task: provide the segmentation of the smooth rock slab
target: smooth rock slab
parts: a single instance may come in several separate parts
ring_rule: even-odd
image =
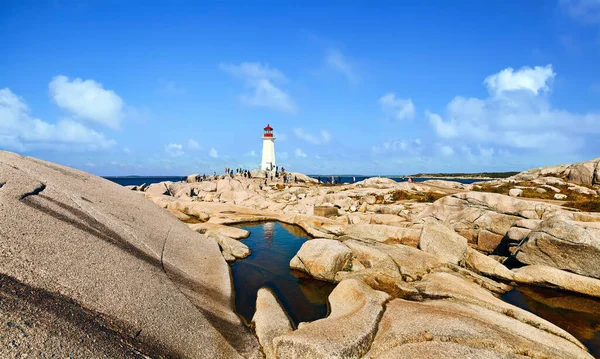
[[[223,252],[227,253],[236,258],[240,259],[248,257],[252,253],[248,246],[239,241],[224,235],[218,232],[209,231],[205,233],[208,237],[214,239],[218,243],[221,248]]]
[[[335,274],[343,269],[348,264],[352,257],[352,251],[346,246],[337,240],[321,239],[312,239],[304,243],[297,254],[290,260],[290,268],[300,270],[306,272],[317,279],[331,281],[335,281]]]
[[[233,311],[229,270],[215,242],[190,230],[187,226],[142,196],[105,179],[52,163],[0,151],[0,211],[0,274],[18,281],[25,290],[31,293],[37,289],[65,299],[66,307],[82,307],[90,314],[110,321],[110,328],[149,356],[187,358],[234,358],[240,353],[249,354],[259,347],[254,336],[243,327]],[[29,339],[37,354],[46,352],[44,345],[44,329],[36,330],[40,335]],[[71,325],[84,333],[83,323],[71,318]],[[69,353],[60,348],[55,353],[57,357],[68,357]],[[232,332],[241,333],[244,337],[229,341]],[[39,304],[41,313],[48,303],[43,301]],[[1,347],[8,345],[0,338]],[[104,357],[117,357],[109,354]]]
[[[544,265],[573,272],[582,275],[600,279],[600,229],[592,228],[585,228],[572,221],[556,216],[543,221],[529,235],[521,244],[515,254],[516,259],[522,263]]]
[[[531,265],[514,270],[514,280],[519,283],[549,288],[569,291],[594,297],[600,298],[600,280],[575,274],[551,267],[538,265]]]
[[[189,224],[190,228],[195,231],[203,234],[210,230],[221,234],[234,239],[242,239],[246,238],[250,235],[249,231],[239,228],[222,225],[218,224],[210,223],[198,223],[194,224]]]
[[[467,240],[463,237],[459,235],[451,229],[437,222],[430,221],[424,224],[419,243],[419,248],[428,253],[432,254],[449,263],[457,264],[463,259],[467,249]]]
[[[468,248],[466,253],[465,260],[466,267],[476,272],[485,276],[505,281],[509,281],[513,280],[514,274],[502,264],[494,259],[471,248]]]
[[[278,301],[274,294],[270,289],[264,287],[259,289],[257,294],[256,311],[251,322],[254,324],[257,337],[264,350],[267,359],[276,358],[273,343],[273,338],[290,333],[293,329],[292,325],[288,316]]]
[[[462,303],[449,299],[421,302],[412,302],[400,299],[395,299],[388,303],[370,351],[366,354],[366,358],[392,357],[392,353],[400,353],[405,345],[410,345],[410,351],[417,354],[416,357],[430,357],[423,354],[431,350],[432,342],[451,342],[464,348],[453,348],[455,354],[472,350],[494,352],[496,357],[516,357],[523,355],[530,357],[583,358],[592,358],[580,343],[574,343],[535,327],[516,320],[509,316],[475,305]],[[423,345],[423,352],[419,349]]]
[[[401,346],[391,348],[383,353],[379,353],[376,358],[378,359],[405,359],[424,358],[447,359],[465,358],[474,359],[506,359],[529,358],[525,356],[501,353],[495,351],[458,344],[450,342],[430,341],[424,341],[422,342],[405,344]],[[423,339],[433,338],[426,334]],[[371,356],[367,356],[364,358],[375,358]]]
[[[522,196],[523,192],[523,190],[522,189],[514,188],[509,190],[509,196],[514,197],[518,197]]]
[[[274,342],[277,358],[360,358],[366,353],[377,330],[379,320],[383,312],[383,306],[389,296],[382,292],[373,290],[361,281],[356,279],[347,279],[340,282],[330,295],[331,313],[327,318],[301,325],[298,330],[286,335],[275,338]]]

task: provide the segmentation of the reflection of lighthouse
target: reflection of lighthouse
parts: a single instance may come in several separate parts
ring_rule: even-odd
[[[271,128],[269,124],[264,129],[263,142],[262,161],[261,166],[261,170],[266,171],[270,171],[275,169],[276,165],[274,145],[275,136],[274,138],[273,133],[273,128]]]
[[[269,243],[271,242],[274,236],[275,226],[275,222],[268,222],[263,225],[264,236],[265,240]]]

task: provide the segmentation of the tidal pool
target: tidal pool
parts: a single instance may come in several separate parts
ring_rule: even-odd
[[[294,323],[312,321],[325,317],[328,313],[328,297],[335,285],[332,283],[315,280],[300,272],[290,270],[289,263],[305,241],[310,239],[308,234],[298,227],[277,222],[264,222],[259,224],[238,225],[237,227],[250,231],[250,236],[242,241],[251,249],[252,254],[245,259],[234,262],[231,267],[235,291],[235,298],[236,310],[249,324],[255,312],[257,291],[264,286],[271,288]]]
[[[594,357],[600,357],[600,300],[595,299],[588,297],[573,295],[564,292],[532,287],[521,286],[503,295],[502,299],[507,302],[533,313],[562,328],[571,334],[583,343]]]

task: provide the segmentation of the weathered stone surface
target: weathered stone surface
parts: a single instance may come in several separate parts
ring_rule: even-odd
[[[274,338],[290,333],[293,329],[292,325],[288,316],[277,299],[274,294],[270,289],[264,287],[259,289],[257,294],[256,311],[253,317],[252,322],[255,327],[256,334],[263,349],[267,359],[276,358],[273,343]]]
[[[504,236],[507,232],[515,223],[521,219],[521,218],[517,216],[504,214],[491,211],[487,211],[478,218],[473,222],[476,226],[484,230],[488,231],[497,235]]]
[[[523,192],[523,190],[522,189],[514,188],[509,190],[509,196],[514,197],[518,197],[522,196]]]
[[[479,192],[464,192],[447,196],[437,201],[414,218],[413,222],[420,223],[435,219],[439,220],[467,239],[469,243],[486,252],[492,252],[497,246],[508,231],[515,223],[524,219],[539,220],[564,211],[561,207],[543,203],[523,200],[498,194]],[[479,235],[482,231],[481,246],[479,244]]]
[[[554,196],[554,199],[559,200],[565,200],[567,199],[567,195],[563,194],[556,193]]]
[[[422,184],[431,185],[439,187],[447,188],[452,189],[467,190],[471,190],[472,186],[472,185],[468,184],[464,184],[456,181],[440,180],[427,180],[423,182],[422,183]]]
[[[294,332],[273,339],[277,358],[360,358],[366,353],[377,330],[377,326],[383,312],[383,304],[390,297],[382,292],[376,291],[357,279],[345,279],[333,291],[330,296],[331,314],[326,318],[302,325]]]
[[[315,216],[326,217],[328,218],[337,216],[338,214],[337,208],[332,206],[315,206],[314,208],[314,212],[313,212]]]
[[[573,192],[580,194],[594,197],[597,196],[596,190],[594,189],[569,183],[567,188]]]
[[[388,268],[365,268],[355,271],[341,271],[336,274],[335,282],[340,282],[349,279],[357,279],[365,283],[370,287],[375,290],[384,292],[388,294],[393,298],[406,298],[416,300],[420,300],[422,297],[419,291],[410,283],[404,281],[398,270],[392,270]]]
[[[352,250],[353,256],[352,265],[354,270],[361,268],[375,268],[387,270],[398,273],[399,274],[398,268],[393,259],[387,254],[381,251],[380,248],[387,245],[377,244],[371,244],[352,240],[348,240],[342,243]]]
[[[11,277],[28,294],[41,290],[49,296],[66,298],[63,309],[74,310],[79,306],[93,317],[110,318],[110,327],[127,343],[143,353],[153,356],[192,358],[206,357],[217,358],[239,357],[238,351],[247,356],[258,348],[256,339],[239,321],[232,309],[231,282],[227,266],[215,242],[192,231],[166,211],[162,210],[145,198],[110,181],[59,165],[0,151],[0,248],[0,272],[3,277]],[[35,353],[46,352],[45,341],[38,339],[54,336],[51,332],[42,331],[23,339]],[[99,330],[86,330],[83,322],[70,320],[71,328],[83,336],[92,335],[92,340],[102,341],[103,329],[93,322],[88,323]],[[90,346],[95,353],[83,357],[117,356],[99,346]],[[51,302],[41,301],[31,304],[44,311]],[[58,356],[70,356],[66,346],[55,351]],[[83,340],[80,345],[84,348],[90,341]],[[25,300],[26,296],[19,296],[17,301]],[[0,291],[8,290],[3,286]]]
[[[506,236],[509,239],[513,242],[519,242],[526,238],[529,234],[531,231],[531,229],[517,227],[515,226],[516,227],[511,227],[508,231]]]
[[[373,177],[355,183],[354,186],[359,187],[382,188],[392,188],[394,187],[399,183],[389,178]]]
[[[336,273],[342,270],[350,261],[352,257],[352,251],[346,246],[339,241],[326,239],[312,239],[304,243],[297,254],[290,260],[290,268],[307,272],[315,278],[330,281],[334,281]]]
[[[519,283],[569,291],[594,297],[600,297],[600,280],[568,272],[552,267],[537,265],[530,265],[514,270],[514,280]]]
[[[464,261],[467,268],[485,276],[509,282],[513,279],[514,275],[511,271],[498,261],[483,254],[471,248],[467,248],[466,255]]]
[[[459,235],[451,229],[437,222],[430,221],[424,224],[420,238],[419,245],[419,249],[436,256],[447,262],[457,264],[463,259],[467,249],[467,240],[463,237]]]
[[[366,358],[392,357],[403,352],[404,346],[409,345],[409,353],[414,353],[416,357],[429,357],[433,344],[438,343],[450,350],[440,357],[461,357],[460,353],[475,352],[476,357],[484,357],[484,353],[491,352],[489,357],[514,358],[525,354],[530,357],[591,358],[580,343],[571,341],[524,323],[504,314],[478,306],[446,299],[422,302],[412,302],[400,299],[395,299],[388,303],[373,344]],[[446,346],[445,342],[454,343],[451,347]]]
[[[483,230],[478,233],[477,248],[481,250],[486,252],[491,253],[496,249],[501,242],[503,238],[503,236],[490,232],[486,230]]]
[[[226,252],[222,252],[223,258],[229,263],[235,262],[236,258],[232,255]]]
[[[189,183],[193,183],[200,182],[201,180],[201,175],[199,174],[191,174],[186,177],[186,182]]]
[[[515,227],[530,229],[530,230],[536,228],[539,224],[541,222],[540,220],[530,219],[523,219],[516,221],[514,224]]]
[[[587,185],[592,185],[598,183],[598,167],[600,163],[600,158],[589,161],[567,165],[563,165],[553,166],[531,169],[520,173],[514,176],[509,178],[518,181],[524,180],[528,181],[535,180],[543,180],[548,177],[554,180],[554,184],[549,181],[546,184],[555,185],[560,185],[560,183],[555,180],[560,180],[563,178],[567,178],[571,182]]]
[[[245,258],[251,254],[251,250],[246,245],[239,241],[230,237],[224,235],[219,232],[211,231],[206,231],[205,235],[215,240],[219,245],[222,251],[227,253],[238,259]]]
[[[225,236],[235,239],[242,239],[246,238],[250,235],[249,231],[239,228],[233,227],[212,223],[197,223],[193,224],[188,225],[192,230],[203,234],[209,231],[217,232]]]
[[[148,195],[153,196],[159,196],[163,195],[170,194],[168,189],[165,183],[155,183],[150,185],[146,188],[144,192]]]
[[[217,188],[217,186],[216,182],[212,181],[204,181],[194,185],[194,189],[195,187],[198,191],[207,192],[216,192]]]
[[[521,244],[515,254],[516,259],[523,263],[545,265],[569,271],[589,277],[600,278],[600,229],[592,228],[584,228],[559,216],[542,221]]]
[[[384,352],[377,354],[376,358],[380,359],[407,359],[420,358],[453,359],[458,358],[481,359],[509,359],[526,358],[528,357],[515,354],[502,353],[482,348],[479,348],[468,345],[463,345],[451,342],[434,341],[433,337],[430,333],[426,333],[420,338],[420,341],[415,343],[408,343],[400,346],[392,347]],[[375,358],[371,356],[367,356],[364,358]]]
[[[411,281],[420,280],[423,276],[444,266],[444,262],[434,255],[425,252],[419,249],[404,245],[398,244],[393,245],[383,245],[379,246],[379,250],[389,255],[398,267],[403,277],[406,281]]]
[[[368,196],[366,196],[361,199],[362,202],[368,204],[368,205],[372,205],[376,203],[376,197],[372,195]]]
[[[190,216],[181,212],[169,209],[168,211],[179,220],[183,222],[187,222],[194,221],[194,219]]]
[[[418,245],[421,232],[421,230],[417,228],[405,228],[387,225],[369,224],[355,224],[357,225],[345,226],[341,231],[344,235],[364,241],[385,243],[390,244],[402,244],[415,247]]]

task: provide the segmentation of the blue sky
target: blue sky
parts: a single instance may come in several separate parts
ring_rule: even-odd
[[[466,172],[520,170],[545,165],[574,162],[600,157],[600,0],[519,1],[336,1],[320,2],[250,1],[219,3],[175,1],[13,1],[0,1],[0,148],[60,163],[101,175],[178,175],[219,172],[225,167],[257,168],[260,164],[262,128],[268,123],[275,129],[277,162],[289,169],[309,173],[409,174],[419,172]]]

